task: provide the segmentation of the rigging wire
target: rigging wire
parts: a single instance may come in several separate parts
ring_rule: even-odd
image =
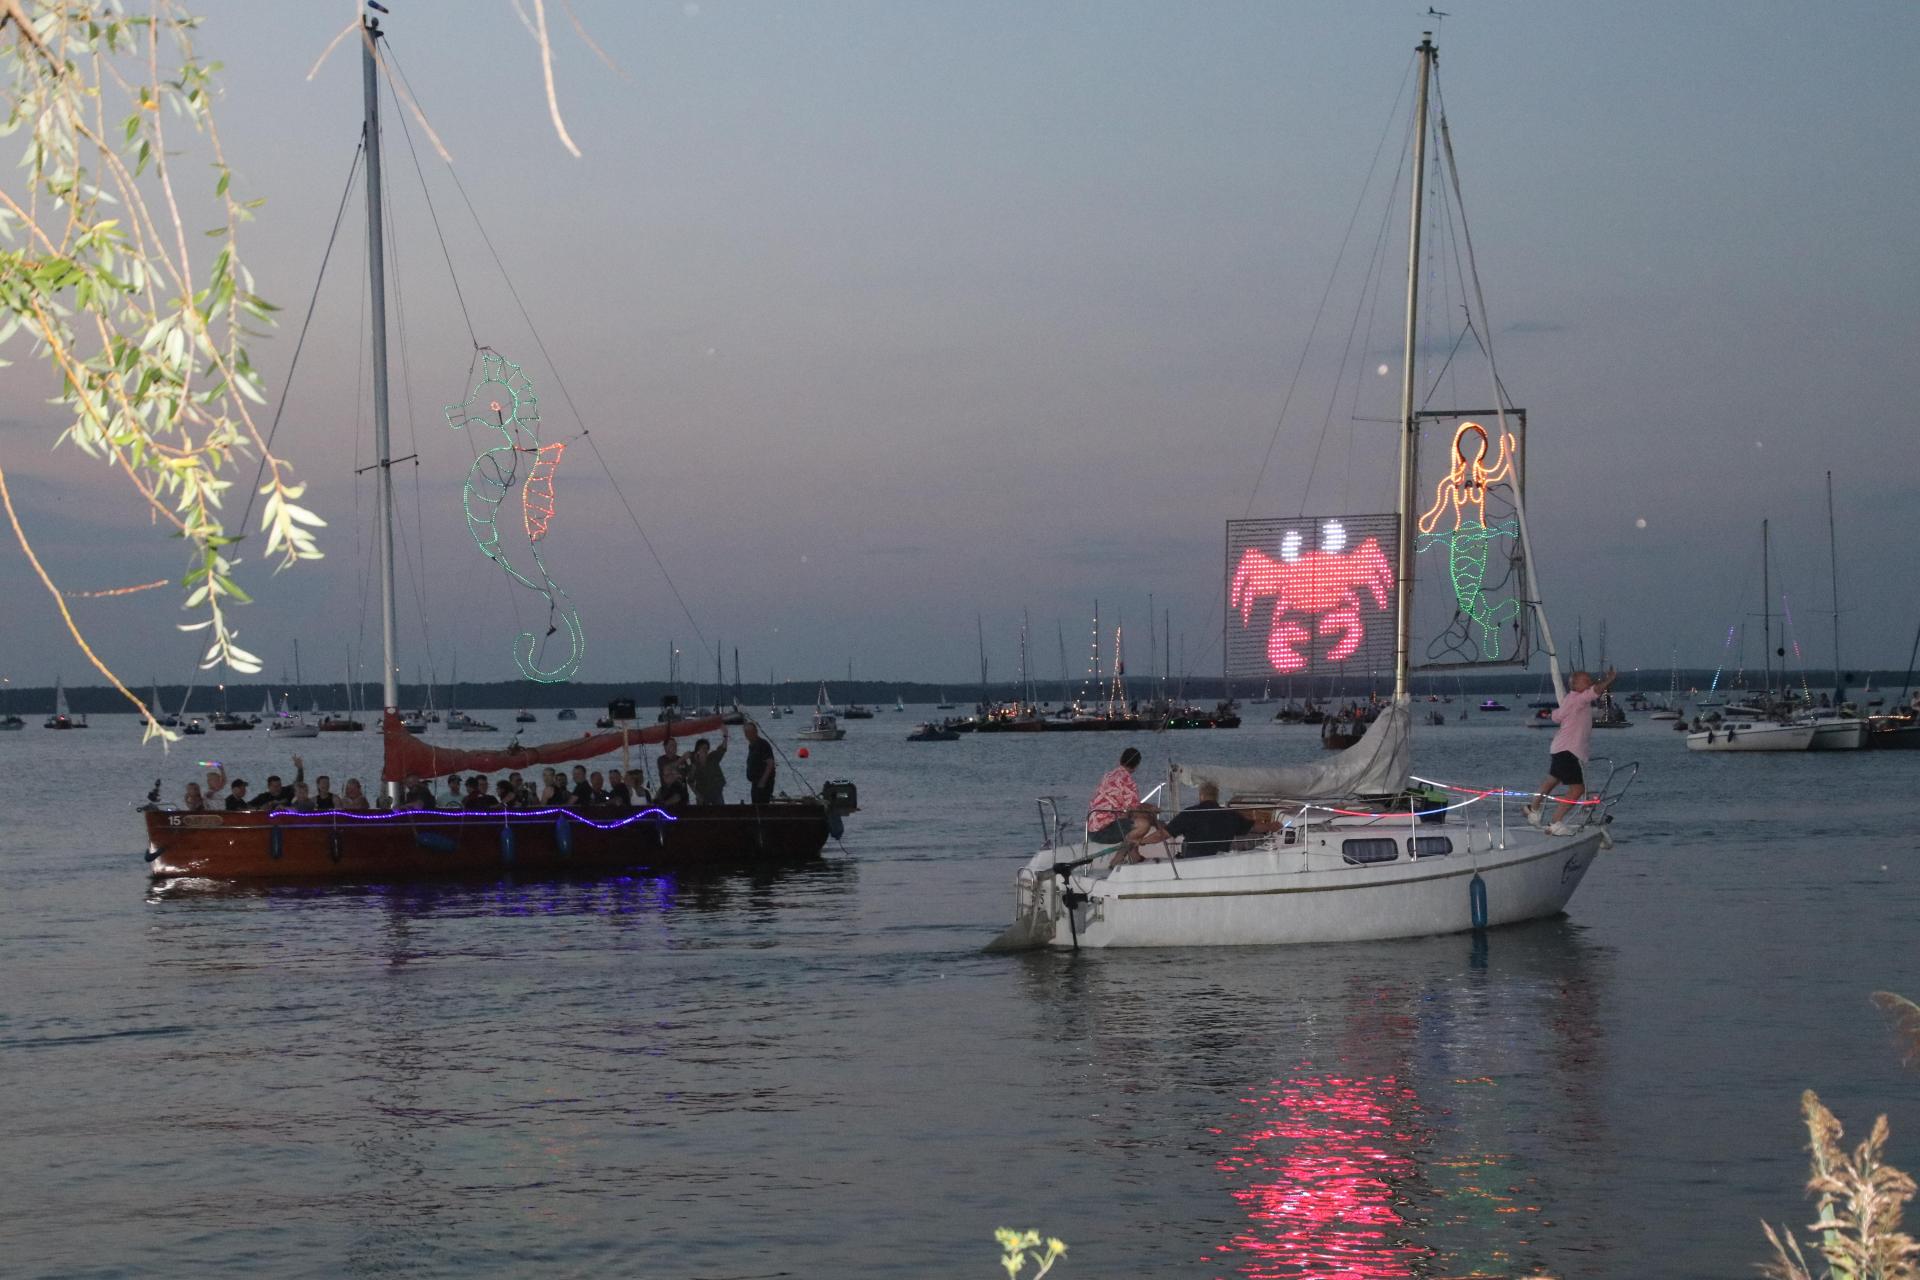
[[[1250,493],[1244,516],[1251,516],[1286,418],[1286,413],[1297,388],[1322,317],[1338,276],[1340,268],[1375,172],[1411,75],[1414,62],[1410,60],[1408,72],[1404,75],[1385,126],[1347,224],[1333,267],[1330,271],[1305,342],[1291,378]]]
[[[363,137],[354,154],[308,305],[266,440],[264,452],[270,451],[287,404],[294,377],[313,317],[326,271],[365,149],[364,129]],[[266,459],[262,456],[239,523],[240,536],[245,537],[251,512],[266,466]]]
[[[582,427],[578,437],[588,443],[600,467],[684,616],[692,627],[703,650],[710,648],[720,657],[717,644],[709,642],[659,553],[606,462],[555,361],[550,354],[514,282],[484,225],[455,167],[448,163],[447,171],[522,318],[574,419]],[[411,97],[412,90],[397,59],[389,57],[395,71]],[[388,38],[388,53],[392,54],[392,39]]]

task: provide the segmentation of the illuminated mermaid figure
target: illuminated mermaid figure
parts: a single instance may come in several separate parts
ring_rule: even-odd
[[[546,683],[565,681],[576,671],[584,650],[584,638],[576,608],[545,566],[538,546],[554,514],[553,476],[564,445],[542,445],[538,436],[539,413],[531,382],[516,365],[494,352],[482,353],[481,376],[466,402],[446,407],[446,420],[454,430],[473,429],[477,440],[485,440],[484,432],[496,432],[500,441],[479,454],[470,465],[462,498],[469,530],[480,550],[514,581],[542,595],[550,606],[546,637],[565,628],[570,650],[559,666],[544,669],[536,662],[543,639],[523,631],[512,648],[516,664],[525,678]],[[531,568],[525,573],[511,561],[501,543],[499,509],[519,477],[519,454],[531,454],[533,461],[522,489],[522,521],[527,534]]]
[[[1453,441],[1454,462],[1447,475],[1436,485],[1434,502],[1416,523],[1421,536],[1417,549],[1422,552],[1442,542],[1448,546],[1450,575],[1460,613],[1479,628],[1481,652],[1486,659],[1501,658],[1501,628],[1519,616],[1518,600],[1489,601],[1482,591],[1494,539],[1517,536],[1517,521],[1505,520],[1488,527],[1485,512],[1487,486],[1503,481],[1512,484],[1514,435],[1503,432],[1497,459],[1489,466],[1486,459],[1491,445],[1486,430],[1477,423],[1464,422],[1456,431]],[[1450,505],[1454,522],[1451,530],[1437,531],[1437,526]]]

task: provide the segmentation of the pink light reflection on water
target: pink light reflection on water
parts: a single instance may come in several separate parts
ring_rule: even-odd
[[[1419,1176],[1411,1151],[1418,1137],[1395,1122],[1395,1113],[1417,1108],[1414,1092],[1392,1076],[1360,1077],[1321,1076],[1274,1082],[1267,1092],[1244,1099],[1251,1128],[1216,1168],[1237,1182],[1231,1193],[1245,1211],[1250,1223],[1218,1248],[1216,1262],[1237,1261],[1236,1274],[1258,1280],[1387,1280],[1414,1275],[1418,1260],[1430,1258],[1434,1251],[1405,1241],[1410,1226],[1398,1207],[1399,1189]]]

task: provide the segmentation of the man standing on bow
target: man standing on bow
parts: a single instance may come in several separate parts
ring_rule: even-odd
[[[1542,826],[1544,806],[1562,783],[1567,787],[1552,824],[1546,828],[1553,835],[1567,835],[1573,833],[1566,823],[1575,805],[1585,793],[1583,766],[1590,756],[1594,703],[1610,688],[1618,673],[1610,667],[1598,683],[1587,671],[1576,671],[1570,676],[1568,692],[1550,717],[1559,727],[1550,745],[1550,772],[1537,789],[1538,795],[1524,810],[1527,821],[1535,827]]]

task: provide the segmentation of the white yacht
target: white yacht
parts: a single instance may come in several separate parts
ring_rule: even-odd
[[[1610,839],[1607,823],[1638,766],[1612,771],[1597,761],[1590,767],[1594,790],[1560,822],[1541,830],[1523,819],[1523,796],[1500,789],[1447,788],[1410,774],[1413,720],[1407,684],[1412,647],[1412,578],[1415,450],[1424,419],[1417,400],[1416,331],[1424,180],[1411,183],[1412,208],[1401,390],[1397,571],[1390,584],[1397,601],[1393,699],[1355,745],[1318,764],[1257,768],[1177,764],[1170,769],[1164,801],[1179,808],[1185,786],[1212,783],[1229,805],[1272,829],[1233,840],[1224,851],[1188,856],[1178,840],[1142,845],[1133,861],[1126,848],[1093,841],[1085,813],[1063,813],[1055,799],[1042,799],[1043,845],[1015,874],[1016,918],[992,946],[1004,950],[1050,947],[1202,946],[1364,941],[1457,932],[1549,916],[1562,910]],[[1426,173],[1430,84],[1436,50],[1429,35],[1420,45],[1410,172]],[[1523,497],[1511,480],[1495,476],[1484,485],[1511,496],[1521,549],[1528,543]],[[1537,592],[1531,604],[1558,693],[1560,672]],[[1511,414],[1493,376],[1502,441]]]

